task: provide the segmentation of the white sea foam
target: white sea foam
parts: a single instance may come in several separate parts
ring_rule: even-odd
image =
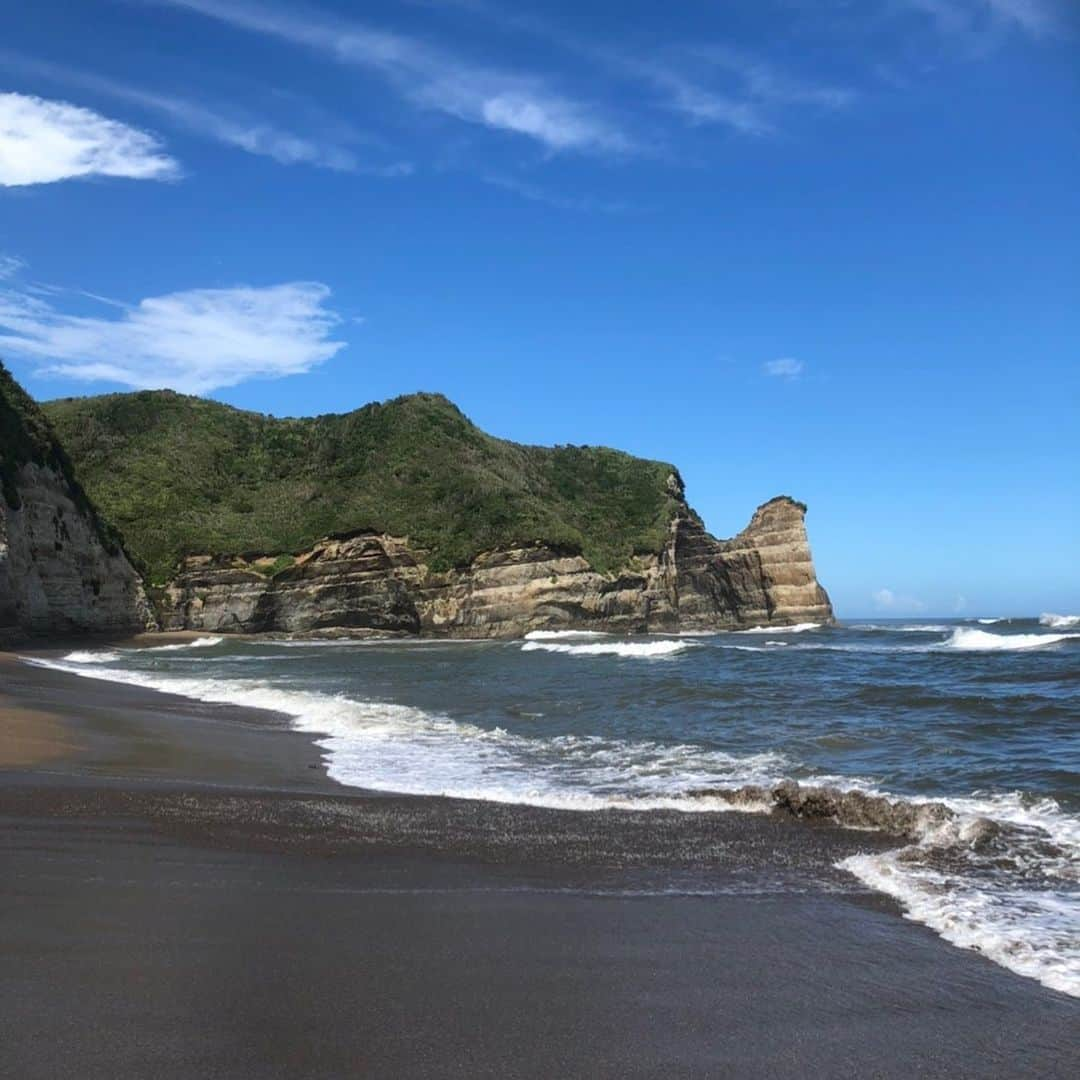
[[[1051,647],[1071,639],[1080,639],[1080,633],[1040,633],[1008,635],[992,633],[970,627],[943,627],[942,631],[953,630],[947,638],[910,644],[895,644],[869,640],[865,642],[840,642],[829,640],[786,642],[789,652],[836,652],[857,654],[882,655],[955,652],[1012,651],[1036,650]],[[720,639],[710,642],[710,647],[747,652],[761,652],[772,651],[767,644],[757,645],[728,643]]]
[[[120,660],[121,656],[118,652],[106,650],[76,650],[63,657],[64,661],[75,664],[106,664]]]
[[[144,687],[204,701],[268,710],[287,715],[296,730],[311,733],[326,754],[328,775],[347,786],[417,795],[437,795],[578,810],[625,809],[733,810],[731,803],[721,798],[686,798],[690,793],[706,788],[733,790],[749,784],[772,786],[793,767],[783,756],[771,753],[736,756],[690,744],[673,745],[590,736],[563,735],[545,739],[520,736],[498,728],[490,730],[404,705],[279,688],[264,681],[181,677],[34,659],[28,662],[89,677]]]
[[[866,624],[853,624],[848,629],[852,630],[903,633],[940,633],[949,631],[952,627],[942,624],[905,624],[901,625],[865,623]]]
[[[536,630],[525,634],[525,640],[530,641],[583,639],[607,636],[598,631],[576,630]]]
[[[222,643],[224,639],[219,636],[205,636],[188,641],[157,646],[144,647],[142,651],[153,652],[167,652],[206,648],[216,646]]]
[[[735,810],[722,795],[698,797],[699,790],[731,791],[752,784],[767,790],[799,771],[797,764],[774,752],[736,756],[694,745],[572,735],[537,738],[482,727],[404,705],[281,688],[265,681],[182,677],[102,666],[100,652],[30,662],[88,677],[137,685],[207,701],[271,710],[288,716],[294,729],[310,733],[326,756],[328,775],[347,786],[420,795],[438,795],[577,810],[669,808],[687,812]],[[853,856],[839,864],[869,886],[895,897],[910,915],[958,946],[978,949],[999,964],[1063,992],[1080,996],[1080,904],[1073,890],[1080,879],[1080,822],[1048,799],[1035,804],[1015,793],[965,798],[910,797],[910,803],[944,803],[957,817],[931,823],[916,843],[894,851]],[[861,777],[802,776],[801,783],[889,795]],[[1009,827],[998,847],[983,853],[978,845],[980,818]],[[689,642],[617,642],[574,644],[529,642],[522,648],[593,649],[601,645],[685,645]],[[728,647],[763,650],[764,644]]]
[[[1065,993],[1080,997],[1080,893],[1080,820],[1063,812],[1052,798],[1031,805],[1016,793],[982,797],[938,799],[959,817],[932,830],[917,844],[884,853],[855,855],[838,863],[866,884],[899,900],[909,918],[931,927],[950,943],[979,951],[1000,965]],[[981,832],[980,822],[988,820],[1012,828],[1002,845],[983,856],[974,838]],[[947,857],[950,847],[962,861],[958,864]]]
[[[1080,615],[1064,615],[1049,613],[1043,613],[1039,618],[1040,624],[1055,629],[1067,629],[1080,627]]]
[[[1005,618],[1001,617],[997,617],[993,618],[979,618],[976,620],[979,624],[986,625],[991,625],[1005,621],[1009,621]]]
[[[733,632],[743,634],[761,634],[765,633],[776,634],[783,634],[800,633],[813,630],[820,628],[821,624],[810,622],[786,626],[763,626],[750,628]]]
[[[902,852],[891,852],[880,855],[855,855],[838,864],[871,887],[900,901],[908,917],[932,928],[951,944],[979,951],[998,964],[1024,976],[1034,978],[1050,988],[1080,997],[1080,950],[1077,946],[1076,921],[1080,914],[1073,909],[1066,894],[1040,893],[1021,889],[989,891],[966,886],[960,876],[911,867],[902,861]]]
[[[573,644],[558,642],[529,640],[522,645],[522,651],[543,651],[581,657],[591,656],[610,655],[628,658],[658,658],[670,656],[695,646],[693,642],[684,640],[634,641],[623,640],[598,642],[586,644]]]
[[[1059,644],[1067,639],[1080,638],[1080,634],[997,634],[971,628],[957,627],[945,644],[946,648],[971,651],[1021,650],[1041,648]]]
[[[260,647],[302,649],[343,649],[359,647],[384,647],[433,649],[459,646],[465,644],[491,644],[492,638],[422,638],[411,636],[392,637],[372,636],[357,637],[347,636],[336,636],[325,638],[306,638],[262,637],[249,640],[246,644]]]

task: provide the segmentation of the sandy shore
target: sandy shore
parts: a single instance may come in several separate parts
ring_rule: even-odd
[[[7,1070],[20,1077],[656,1076],[1065,1077],[1080,1071],[1080,1003],[1007,972],[974,953],[956,950],[832,867],[837,857],[886,842],[875,836],[752,815],[581,813],[347,792],[324,776],[317,749],[274,716],[65,675],[0,659],[0,810],[4,873],[0,878],[0,1041]]]
[[[71,737],[71,728],[59,717],[46,712],[9,705],[0,709],[0,769],[37,765],[45,762],[72,757],[80,753],[83,747]]]

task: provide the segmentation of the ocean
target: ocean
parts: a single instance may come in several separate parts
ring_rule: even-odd
[[[350,788],[584,811],[681,811],[694,815],[773,810],[772,790],[786,781],[828,792],[840,825],[867,829],[866,806],[874,810],[873,825],[896,833],[895,847],[877,842],[837,863],[837,876],[893,897],[907,915],[950,941],[1064,993],[1080,997],[1080,616],[1046,615],[1039,618],[880,620],[696,635],[624,638],[592,633],[537,632],[519,641],[204,639],[153,647],[82,650],[37,663],[90,677],[135,684],[197,699],[273,710],[319,745],[330,777]],[[837,792],[867,795],[851,809]]]

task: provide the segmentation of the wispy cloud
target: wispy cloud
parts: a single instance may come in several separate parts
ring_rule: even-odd
[[[16,256],[0,253],[0,280],[8,279],[15,276],[25,265],[24,261]]]
[[[989,7],[1000,17],[1011,21],[1030,33],[1040,36],[1053,31],[1059,26],[1059,14],[1056,6],[1043,0],[985,0]]]
[[[618,80],[647,90],[657,98],[652,103],[681,116],[694,125],[724,125],[742,134],[759,136],[774,133],[779,126],[775,114],[785,107],[806,106],[834,109],[852,104],[858,96],[852,89],[814,83],[794,76],[751,55],[721,43],[652,43],[646,54],[623,45],[587,39],[535,14],[482,0],[442,0],[453,7],[486,20],[505,30],[541,39],[603,71]]]
[[[563,210],[588,213],[615,214],[625,213],[630,207],[626,202],[608,201],[585,196],[565,196],[516,177],[500,174],[487,174],[482,177],[484,182],[492,186],[511,192],[524,199]]]
[[[761,135],[772,133],[778,126],[775,116],[784,108],[803,107],[832,110],[848,107],[858,99],[858,94],[850,88],[819,83],[796,77],[751,55],[722,44],[702,44],[676,50],[676,59],[661,65],[654,63],[637,66],[640,72],[670,94],[670,105],[696,123],[721,123],[745,134]]]
[[[73,104],[15,93],[0,93],[0,186],[21,186],[56,182],[76,178],[98,176],[161,180],[177,177],[180,171],[178,163],[164,151],[160,142],[155,136]]]
[[[161,0],[161,2],[219,20],[236,28],[266,35],[317,51],[341,63],[362,68],[384,79],[399,95],[414,104],[485,128],[529,137],[551,151],[627,154],[635,150],[634,142],[598,108],[551,90],[540,78],[476,65],[449,51],[413,37],[373,28],[353,20],[338,19],[318,12],[229,0]]]
[[[86,72],[25,57],[3,55],[2,59],[7,66],[119,101],[159,115],[179,127],[201,136],[258,156],[264,156],[284,165],[303,164],[337,171],[392,176],[412,173],[411,164],[400,161],[383,164],[361,160],[353,149],[339,141],[310,134],[299,134],[253,115],[238,107],[196,102],[177,95],[150,91]]]
[[[235,109],[227,111],[174,97],[154,94],[111,83],[105,92],[166,116],[179,125],[195,133],[254,155],[267,157],[283,165],[303,164],[335,171],[390,176],[407,175],[413,171],[409,162],[400,161],[382,165],[361,161],[352,149],[332,142],[297,134],[272,123],[241,114]]]
[[[694,79],[672,66],[646,62],[642,63],[623,57],[619,61],[623,68],[632,70],[638,78],[647,81],[664,95],[665,105],[695,125],[720,124],[745,135],[764,136],[775,131],[775,123],[768,116],[761,103],[720,91]]]
[[[762,371],[766,376],[792,380],[799,378],[805,372],[805,363],[795,358],[786,357],[764,362]]]
[[[1061,25],[1060,7],[1055,0],[899,0],[902,7],[931,16],[941,31],[952,34],[982,33],[996,26],[1017,28],[1035,37],[1043,37],[1056,31]]]
[[[204,393],[255,378],[272,378],[305,372],[339,352],[346,343],[330,339],[341,318],[326,305],[331,291],[319,282],[292,282],[264,288],[245,287],[188,290],[142,300],[131,307],[109,302],[118,312],[110,317],[91,317],[63,312],[39,290],[0,289],[0,350],[41,362],[42,372],[89,382],[104,381],[136,388],[169,387],[183,392]]]

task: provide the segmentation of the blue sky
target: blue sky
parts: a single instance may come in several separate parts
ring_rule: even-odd
[[[1072,0],[732,0],[726,3],[500,4],[487,0],[290,4],[243,0],[41,0],[7,21],[0,51],[0,354],[38,398],[167,385],[282,416],[338,411],[417,389],[442,390],[487,431],[524,442],[608,444],[678,464],[693,502],[716,534],[732,535],[764,499],[784,491],[807,501],[816,562],[842,616],[1080,611],[1080,270],[1080,17]]]

